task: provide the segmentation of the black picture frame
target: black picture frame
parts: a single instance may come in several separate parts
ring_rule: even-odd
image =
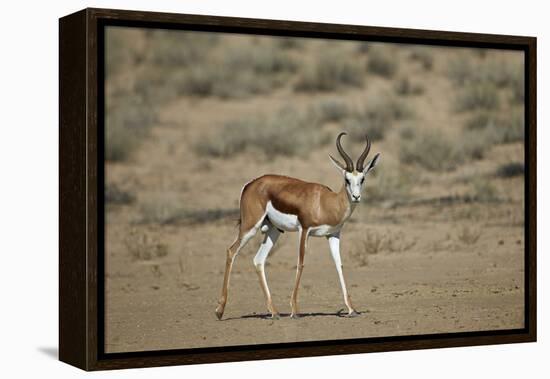
[[[86,370],[96,370],[250,360],[313,356],[525,342],[536,342],[536,64],[536,38],[528,37],[421,30],[208,16],[104,9],[86,9],[59,19],[59,113],[60,117],[59,180],[60,243],[59,259],[59,360]],[[104,307],[103,227],[104,181],[103,137],[104,89],[103,84],[104,28],[110,24],[150,28],[196,30],[303,37],[309,37],[450,46],[496,48],[524,51],[525,57],[525,268],[525,327],[521,329],[494,331],[472,332],[293,343],[108,354],[103,351]]]

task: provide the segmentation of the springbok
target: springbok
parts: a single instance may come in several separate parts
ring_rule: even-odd
[[[304,265],[304,257],[309,236],[327,237],[331,254],[335,264],[343,294],[344,302],[348,310],[347,316],[353,317],[359,315],[353,307],[347,291],[343,273],[339,247],[340,241],[340,231],[353,212],[361,197],[361,193],[367,174],[375,167],[379,160],[379,153],[365,166],[364,162],[370,150],[371,144],[367,136],[366,147],[357,160],[355,170],[351,157],[344,151],[340,139],[347,133],[341,132],[336,139],[337,150],[345,161],[345,165],[331,156],[330,159],[340,172],[344,182],[339,192],[334,192],[326,186],[280,175],[264,175],[245,184],[241,191],[239,230],[236,240],[227,250],[225,273],[221,295],[216,312],[218,319],[222,318],[227,301],[229,280],[235,257],[251,238],[260,230],[265,236],[253,261],[267,302],[267,306],[272,318],[278,318],[279,314],[274,306],[265,275],[265,263],[269,253],[282,232],[299,232],[299,253],[295,283],[291,298],[292,319],[298,317],[297,295]]]

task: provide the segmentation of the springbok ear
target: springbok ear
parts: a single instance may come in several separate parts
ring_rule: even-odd
[[[329,156],[329,157],[334,166],[340,171],[340,172],[345,171],[345,166],[340,162],[330,155]]]
[[[366,174],[370,171],[377,165],[379,161],[380,153],[377,153],[370,162],[369,162],[364,170],[364,174]]]

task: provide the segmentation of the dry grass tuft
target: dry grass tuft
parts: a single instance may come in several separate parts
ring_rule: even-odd
[[[127,250],[133,259],[139,261],[147,261],[158,258],[162,258],[168,255],[168,248],[166,244],[160,242],[159,238],[156,236],[152,236],[146,232],[140,232],[134,228],[128,233],[124,240]]]
[[[476,244],[481,236],[482,232],[482,228],[477,227],[477,228],[472,227],[468,226],[463,226],[459,231],[457,235],[457,239],[462,243],[468,245],[472,245]]]

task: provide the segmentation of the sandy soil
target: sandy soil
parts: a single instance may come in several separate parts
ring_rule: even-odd
[[[106,279],[105,347],[107,352],[171,349],[457,332],[521,328],[524,324],[524,270],[523,177],[490,179],[504,202],[454,202],[443,199],[468,193],[471,176],[492,174],[499,164],[524,159],[521,143],[495,146],[484,159],[468,164],[450,173],[419,173],[414,177],[411,192],[412,202],[372,202],[368,196],[374,189],[372,183],[367,182],[364,200],[342,232],[342,256],[348,288],[359,316],[351,319],[338,316],[344,306],[336,272],[325,238],[310,238],[299,300],[302,319],[288,318],[297,257],[297,234],[284,233],[268,260],[266,271],[274,301],[283,317],[277,321],[266,318],[266,306],[252,262],[261,237],[257,235],[237,258],[232,276],[228,303],[223,321],[218,321],[214,313],[222,283],[226,249],[236,237],[234,210],[238,208],[239,191],[245,182],[264,173],[280,173],[322,183],[338,190],[341,179],[328,161],[327,154],[334,151],[332,144],[319,148],[305,157],[280,157],[272,161],[249,152],[227,159],[212,159],[198,156],[191,146],[204,134],[214,136],[218,125],[228,119],[256,112],[274,110],[289,102],[302,109],[317,98],[299,94],[290,99],[291,89],[285,87],[266,95],[243,100],[195,99],[183,97],[163,107],[151,135],[128,161],[106,165],[106,183],[132,194],[136,201],[127,205],[107,204],[105,273]],[[411,100],[423,128],[442,128],[452,134],[458,118],[448,119],[449,99],[440,94],[450,91],[449,81],[440,79],[442,56],[431,73],[431,84],[423,96]],[[159,212],[170,212],[177,208],[195,211],[207,209],[228,211],[228,216],[205,222],[154,223],[142,221],[150,204]],[[376,171],[390,170],[398,161],[394,133],[374,145],[372,150],[382,152],[382,162]],[[352,102],[392,86],[383,79],[373,77],[365,89],[349,90],[343,95]],[[424,80],[427,75],[415,65],[400,69]],[[354,143],[349,149],[355,157],[363,146]],[[340,129],[340,125],[333,125],[334,136]]]

